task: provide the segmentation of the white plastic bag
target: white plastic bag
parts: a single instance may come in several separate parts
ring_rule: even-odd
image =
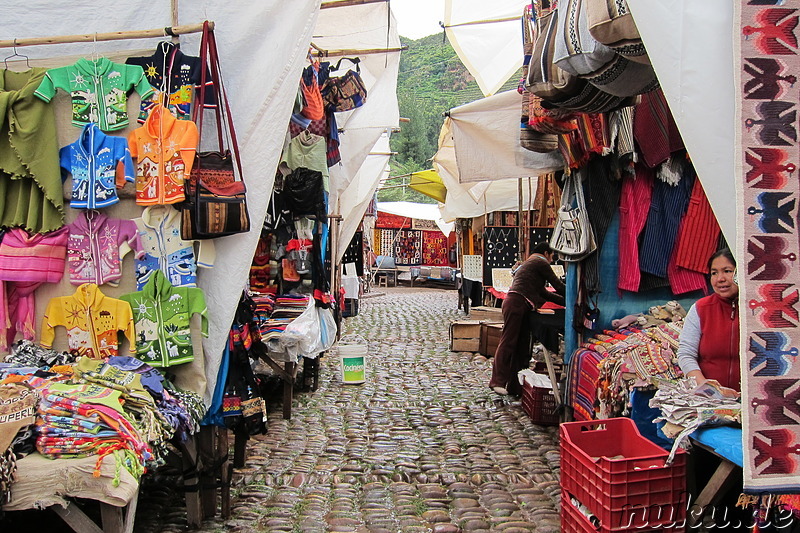
[[[279,343],[283,349],[295,360],[301,356],[316,357],[321,350],[317,349],[319,345],[321,332],[319,316],[316,309],[315,299],[311,298],[305,311],[299,316],[287,325],[286,329],[280,336]]]
[[[326,351],[332,347],[336,340],[337,328],[333,313],[329,308],[316,307],[319,320],[321,333],[320,336],[319,352]]]

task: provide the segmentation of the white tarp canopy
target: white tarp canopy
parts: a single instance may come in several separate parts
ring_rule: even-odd
[[[463,0],[445,0],[444,24],[447,37],[462,62],[474,77],[484,95],[493,95],[522,65],[522,41],[521,18],[525,5],[531,3],[521,0],[495,0],[491,2]]]
[[[457,218],[471,218],[495,211],[517,209],[519,205],[519,179],[507,179],[463,184],[459,182],[459,173],[463,166],[457,155],[452,133],[453,117],[446,117],[438,141],[439,148],[433,159],[435,167],[447,190],[446,203],[440,207],[443,220],[453,221]],[[523,179],[522,203],[524,209],[531,209],[538,182],[538,177]]]
[[[677,1],[627,0],[668,103],[709,201],[727,241],[732,245],[737,241],[736,210],[730,208],[735,196],[735,114],[733,56],[733,3],[725,0]]]
[[[464,183],[536,176],[564,168],[564,160],[558,151],[543,154],[527,150],[521,147],[519,141],[520,116],[523,97],[516,91],[512,90],[468,103],[450,110],[449,115],[459,171],[457,178],[459,182]]]
[[[387,132],[399,126],[399,111],[396,94],[400,55],[399,50],[386,53],[348,54],[343,57],[358,57],[360,61],[360,72],[368,92],[367,99],[364,105],[352,111],[336,114],[342,161],[330,169],[331,181],[330,212],[342,215],[337,253],[337,260],[341,258],[348,243],[354,234],[378,184],[379,179],[384,176],[390,153]],[[334,64],[343,56],[335,50],[367,50],[398,49],[400,45],[396,22],[390,11],[390,2],[379,2],[370,4],[321,9],[312,41],[318,47],[335,53],[323,59]],[[353,66],[349,61],[343,61],[339,73]]]
[[[248,188],[248,206],[254,231],[217,240],[215,268],[202,270],[198,283],[206,295],[209,320],[209,336],[203,343],[206,358],[207,402],[211,398],[223,351],[237,304],[248,277],[250,264],[259,236],[258,228],[264,219],[302,68],[307,64],[306,56],[319,10],[319,0],[298,0],[288,4],[281,0],[266,0],[248,3],[246,7],[234,2],[219,0],[206,0],[202,2],[178,2],[179,24],[195,24],[207,19],[215,22],[221,64],[239,140],[243,169]],[[0,39],[74,35],[78,30],[87,34],[151,29],[172,26],[170,1],[166,0],[134,0],[101,6],[96,1],[13,0],[5,3],[0,28]],[[101,54],[129,50],[154,49],[162,38],[35,46],[18,49],[33,60],[60,56]],[[181,36],[183,52],[195,56],[199,48],[199,34]]]
[[[399,201],[395,202],[378,202],[377,207],[377,211],[404,217],[411,219],[417,219],[435,221],[440,230],[447,236],[454,228],[454,222],[445,222],[442,218],[441,212],[438,205]]]

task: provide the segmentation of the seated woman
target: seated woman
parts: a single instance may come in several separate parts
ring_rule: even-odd
[[[713,293],[697,301],[690,309],[684,321],[678,352],[678,363],[686,377],[693,377],[699,386],[712,378],[730,390],[740,392],[739,339],[739,313],[737,304],[739,292],[736,276],[736,262],[729,250],[723,249],[713,254],[708,263]]]

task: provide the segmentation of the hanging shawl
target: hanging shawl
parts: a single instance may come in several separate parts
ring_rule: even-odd
[[[33,67],[29,72],[19,73],[6,70],[0,74],[0,226],[12,227],[21,226],[31,232],[50,232],[64,225],[63,198],[55,120],[52,107],[33,95],[47,69]]]

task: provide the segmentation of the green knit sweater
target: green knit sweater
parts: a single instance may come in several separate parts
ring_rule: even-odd
[[[0,225],[6,227],[20,226],[31,232],[48,232],[64,226],[63,198],[55,118],[51,105],[34,96],[34,92],[44,77],[46,68],[33,68],[26,72],[0,71]]]

